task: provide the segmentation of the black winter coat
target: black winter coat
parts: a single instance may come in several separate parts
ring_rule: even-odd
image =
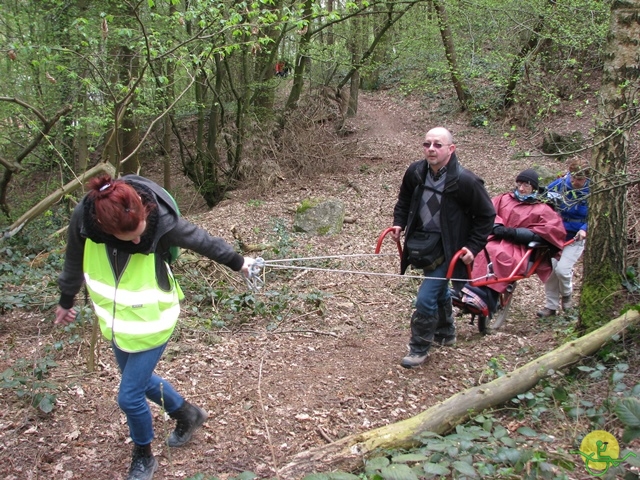
[[[484,186],[484,181],[476,175],[460,165],[454,151],[447,165],[446,179],[442,198],[440,219],[442,240],[445,254],[445,262],[449,263],[457,251],[464,247],[468,248],[475,256],[483,249],[492,230],[496,213],[489,195]],[[394,226],[404,227],[405,237],[405,246],[401,263],[401,273],[404,273],[409,266],[406,253],[406,240],[420,222],[418,210],[429,165],[425,159],[412,163],[405,172],[396,204],[394,208]],[[454,271],[454,278],[467,278],[467,267],[458,261]]]

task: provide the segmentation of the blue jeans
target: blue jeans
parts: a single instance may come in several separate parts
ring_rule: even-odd
[[[438,317],[438,305],[445,305],[450,302],[449,283],[445,278],[449,266],[448,261],[444,263],[431,272],[423,272],[424,277],[434,277],[434,279],[429,278],[425,278],[418,290],[416,301],[416,311],[421,315],[425,317]]]
[[[154,437],[151,411],[148,403],[147,398],[162,407],[169,414],[173,413],[183,405],[184,399],[168,382],[153,372],[167,344],[147,351],[130,353],[121,350],[112,342],[112,348],[121,373],[121,381],[118,396],[118,403],[121,409],[126,415],[131,438],[136,445],[146,445],[151,443]]]

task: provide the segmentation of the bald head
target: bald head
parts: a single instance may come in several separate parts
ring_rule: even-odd
[[[446,139],[447,144],[453,144],[453,136],[451,132],[447,129],[443,127],[436,127],[434,128],[433,128],[427,132],[427,136],[437,136],[441,138]]]
[[[450,131],[443,127],[437,127],[428,131],[425,136],[425,140],[423,145],[425,150],[425,159],[434,173],[437,173],[443,167],[447,165],[456,147],[453,143],[453,137]]]

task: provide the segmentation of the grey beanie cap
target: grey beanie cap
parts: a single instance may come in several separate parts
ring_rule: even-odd
[[[516,178],[516,182],[524,182],[530,184],[535,192],[539,189],[539,177],[537,172],[533,169],[527,169],[518,174]]]

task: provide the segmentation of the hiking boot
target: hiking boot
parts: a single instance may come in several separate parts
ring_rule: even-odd
[[[449,336],[443,336],[435,335],[434,340],[434,344],[440,346],[453,346],[457,343],[457,339],[455,335]]]
[[[134,445],[131,464],[127,478],[127,480],[152,480],[154,473],[158,467],[158,462],[151,452],[150,445],[144,446]]]
[[[546,318],[557,315],[556,314],[556,310],[554,310],[550,309],[546,307],[539,311],[538,311],[536,315],[541,318]]]
[[[561,300],[562,309],[566,311],[572,308],[573,308],[573,304],[572,297],[571,295],[567,295],[562,297]]]
[[[412,352],[406,356],[402,359],[400,365],[405,368],[410,368],[417,367],[424,363],[427,358],[428,353],[421,354]]]
[[[208,417],[208,413],[204,410],[185,401],[182,407],[168,415],[177,421],[176,427],[167,439],[167,445],[170,447],[180,447],[186,444],[191,438],[196,429],[200,427]]]

